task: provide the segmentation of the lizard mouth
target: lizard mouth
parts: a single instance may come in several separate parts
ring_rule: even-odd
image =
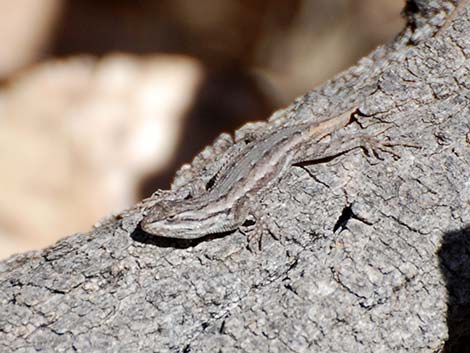
[[[139,225],[141,229],[147,232],[152,231],[155,227],[157,219],[155,219],[155,217],[150,216],[146,216],[140,221]]]

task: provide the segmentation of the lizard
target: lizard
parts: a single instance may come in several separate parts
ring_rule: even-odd
[[[290,166],[305,162],[312,162],[339,155],[359,147],[366,149],[368,155],[377,153],[371,148],[373,144],[381,150],[395,154],[389,147],[401,143],[381,142],[368,135],[360,135],[336,137],[335,133],[348,125],[355,120],[354,115],[359,112],[357,107],[332,117],[312,122],[304,122],[271,130],[248,143],[220,169],[207,189],[196,186],[197,193],[181,198],[160,200],[150,206],[140,224],[141,229],[150,234],[164,237],[182,239],[196,239],[211,234],[230,232],[241,228],[250,215],[255,221],[255,231],[252,235],[258,235],[266,225],[257,207],[257,203],[260,193],[278,181],[287,171]],[[330,141],[323,141],[329,137]]]

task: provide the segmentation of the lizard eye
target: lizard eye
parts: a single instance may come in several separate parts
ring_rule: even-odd
[[[167,216],[167,220],[170,221],[174,221],[176,217],[176,214],[171,214]]]

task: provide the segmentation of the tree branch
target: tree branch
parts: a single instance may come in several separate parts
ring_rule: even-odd
[[[384,160],[373,164],[358,150],[320,164],[291,168],[289,175],[263,196],[262,205],[282,237],[280,241],[265,235],[263,250],[256,254],[246,251],[246,238],[241,232],[189,242],[153,238],[138,229],[142,215],[142,204],[121,218],[105,222],[88,233],[72,236],[45,250],[18,255],[0,263],[0,352],[58,351],[113,352],[119,351],[160,352],[266,351],[367,352],[458,352],[468,343],[470,316],[470,104],[470,5],[466,1],[452,15],[453,1],[415,1],[407,3],[408,25],[390,46],[379,48],[350,69],[271,117],[270,125],[285,120],[291,122],[309,118],[313,112],[324,116],[357,105],[365,117],[360,120],[366,131],[391,126],[385,133],[390,139],[412,141],[420,145],[421,150],[397,146],[401,159],[384,154]],[[202,156],[195,158],[190,173],[201,175],[208,172]]]

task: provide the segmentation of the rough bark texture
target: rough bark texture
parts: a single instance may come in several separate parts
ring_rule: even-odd
[[[282,237],[279,241],[265,235],[263,250],[254,254],[246,250],[246,237],[239,232],[194,242],[165,241],[145,235],[137,228],[142,215],[139,206],[120,220],[111,220],[85,234],[72,236],[43,251],[18,255],[0,263],[0,352],[67,351],[94,352],[263,352],[462,352],[469,346],[470,314],[470,3],[463,4],[456,15],[450,15],[456,7],[451,1],[416,1],[407,3],[406,14],[410,24],[390,46],[379,49],[331,82],[299,99],[288,108],[274,115],[270,122],[285,118],[292,122],[306,118],[313,112],[326,114],[356,105],[370,118],[362,119],[366,131],[391,127],[384,133],[391,138],[416,142],[422,149],[396,147],[402,158],[384,155],[384,160],[374,164],[358,150],[323,163],[293,168],[281,183],[265,193],[262,203]],[[204,174],[203,163],[195,159],[194,173]]]

